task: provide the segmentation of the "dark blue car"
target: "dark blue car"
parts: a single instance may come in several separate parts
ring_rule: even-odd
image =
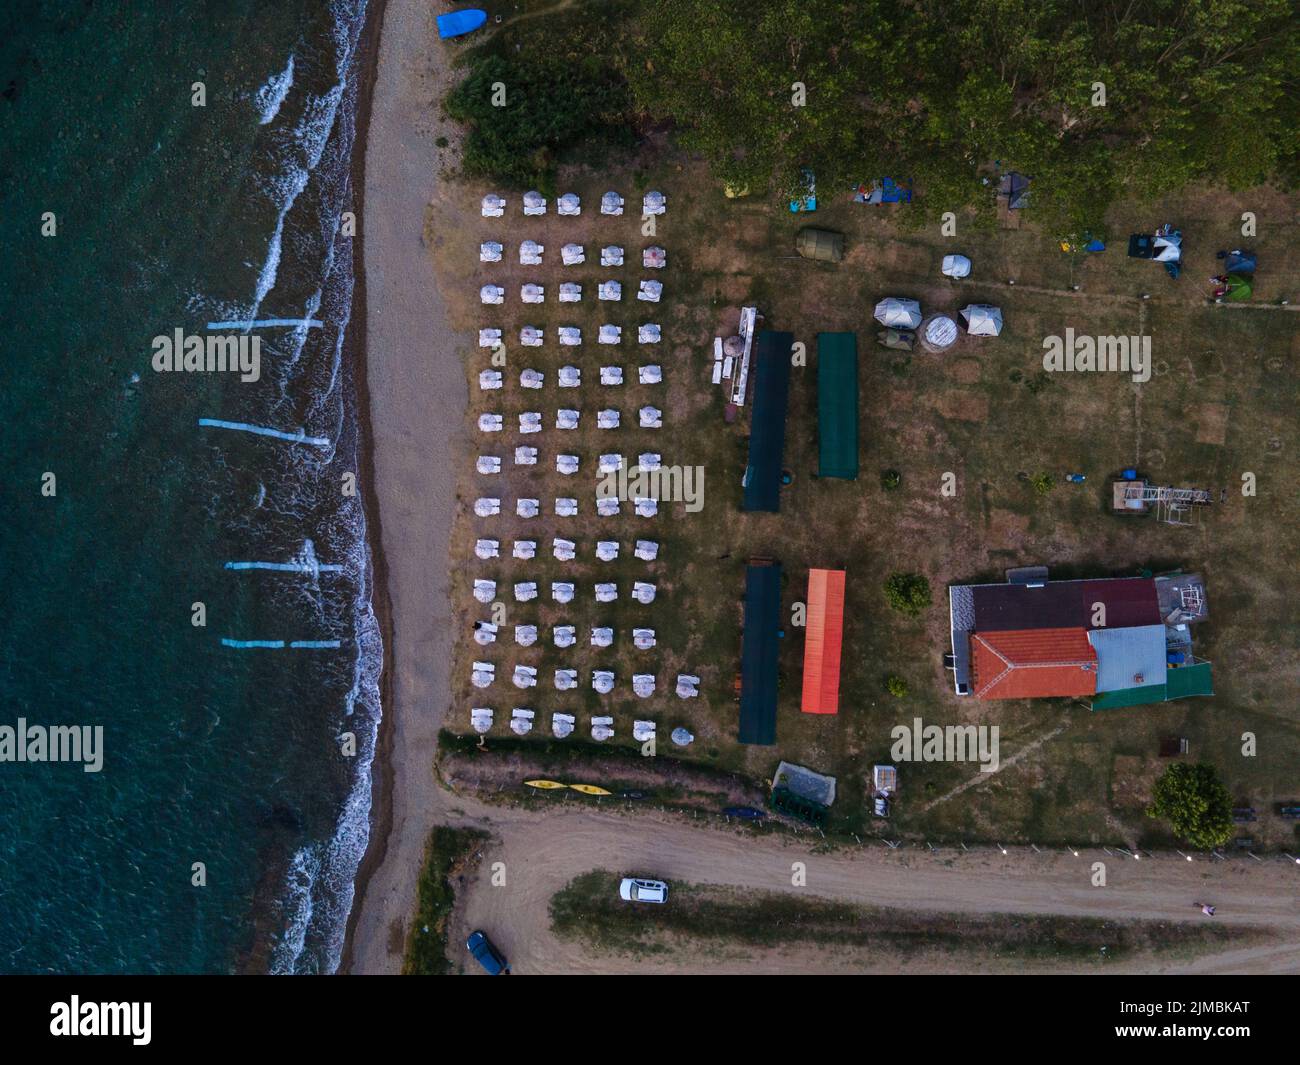
[[[482,930],[476,930],[469,935],[466,944],[467,948],[474,957],[489,975],[499,975],[509,972],[509,964],[505,957]]]

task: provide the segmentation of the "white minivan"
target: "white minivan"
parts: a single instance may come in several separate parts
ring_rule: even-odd
[[[666,902],[668,887],[664,881],[634,878],[626,878],[621,881],[620,888],[620,897],[626,901],[653,903],[661,904]]]

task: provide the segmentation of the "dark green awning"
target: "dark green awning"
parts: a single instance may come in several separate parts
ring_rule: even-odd
[[[850,332],[818,333],[819,476],[855,480],[859,472],[858,381],[858,359],[855,333]]]

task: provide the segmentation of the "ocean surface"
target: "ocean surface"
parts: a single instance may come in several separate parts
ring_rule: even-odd
[[[356,868],[367,842],[371,758],[379,714],[380,635],[370,607],[370,569],[359,483],[355,370],[342,345],[353,299],[353,242],[341,220],[354,206],[350,170],[364,0],[158,0],[152,3],[10,0],[0,7],[0,457],[3,527],[0,531],[0,724],[103,726],[103,770],[86,774],[79,764],[0,763],[0,972],[325,973],[337,967]],[[229,371],[157,372],[152,341],[177,331],[261,337],[260,380],[245,382]],[[203,418],[319,437],[315,444],[200,424]],[[317,319],[320,325],[207,328],[208,322]],[[225,562],[299,563],[297,570],[226,569]],[[284,641],[284,647],[241,647],[249,641]]]

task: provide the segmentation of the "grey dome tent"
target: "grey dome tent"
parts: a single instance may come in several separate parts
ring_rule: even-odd
[[[965,256],[955,254],[945,255],[942,264],[942,275],[954,278],[963,278],[969,276],[971,269],[971,260]]]
[[[900,329],[915,329],[923,321],[919,303],[914,300],[890,297],[880,301],[875,307],[874,317],[881,324],[888,327]]]
[[[972,304],[963,309],[959,313],[966,323],[968,332],[974,336],[996,336],[1001,333],[1003,322],[1001,309],[990,305]]]

